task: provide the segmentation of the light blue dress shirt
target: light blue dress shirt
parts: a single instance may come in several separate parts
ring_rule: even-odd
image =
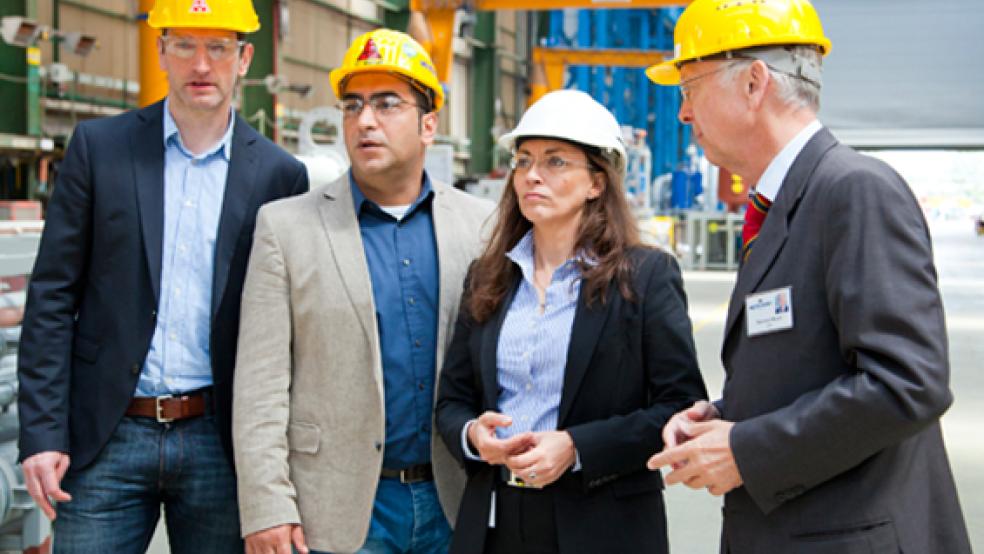
[[[497,437],[502,440],[527,431],[551,431],[556,430],[571,335],[581,283],[581,275],[578,260],[593,266],[596,261],[578,256],[570,259],[554,271],[551,282],[546,289],[544,309],[541,314],[534,278],[533,235],[531,229],[506,255],[520,268],[523,277],[508,309],[500,333],[497,349],[498,412],[512,417],[511,426],[496,428]],[[480,460],[479,456],[470,446],[466,436],[473,419],[463,427],[461,437],[463,453],[470,459]],[[571,471],[581,471],[579,453],[575,450],[576,459]]]
[[[212,384],[210,349],[211,302],[214,267],[214,252],[230,159],[234,119],[230,113],[228,129],[222,139],[202,154],[193,156],[183,144],[176,124],[169,111],[169,102],[165,100],[163,121],[165,154],[164,173],[164,222],[162,252],[160,297],[155,332],[137,385],[136,396],[156,396],[196,390]]]
[[[545,307],[542,313],[534,279],[534,245],[532,229],[506,255],[520,268],[523,277],[505,316],[497,347],[498,408],[501,413],[512,417],[513,422],[510,426],[497,428],[497,436],[504,439],[528,431],[551,431],[557,429],[557,422],[571,333],[581,284],[581,273],[574,257],[555,269],[545,295]]]

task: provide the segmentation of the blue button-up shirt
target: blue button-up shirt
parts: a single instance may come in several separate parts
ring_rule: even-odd
[[[137,386],[136,396],[155,396],[195,390],[212,384],[212,377],[209,345],[215,244],[225,189],[230,157],[234,118],[230,115],[228,129],[220,141],[202,154],[193,156],[183,144],[176,124],[169,110],[169,102],[165,100],[163,120],[165,153],[164,174],[164,221],[159,305],[155,331]]]
[[[431,427],[435,378],[437,322],[439,309],[439,282],[438,259],[431,209],[433,194],[429,179],[425,173],[419,196],[399,220],[363,195],[350,172],[350,183],[372,284],[383,367],[386,423],[386,438],[383,466],[390,469],[403,469],[410,466],[430,462]]]
[[[498,410],[513,418],[512,426],[496,428],[497,436],[504,439],[526,431],[549,431],[556,430],[568,352],[581,282],[581,272],[574,257],[555,269],[546,291],[543,313],[534,283],[534,243],[531,229],[506,255],[521,269],[523,277],[505,316],[497,347]]]

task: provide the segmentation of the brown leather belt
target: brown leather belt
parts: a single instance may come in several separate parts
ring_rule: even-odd
[[[383,468],[380,473],[381,478],[399,478],[400,482],[406,484],[427,481],[431,481],[434,479],[432,465],[430,464],[420,464],[399,470]]]
[[[212,388],[207,388],[179,395],[167,395],[155,397],[137,397],[132,399],[126,412],[126,416],[154,418],[160,423],[164,423],[202,416],[209,411],[208,399]]]

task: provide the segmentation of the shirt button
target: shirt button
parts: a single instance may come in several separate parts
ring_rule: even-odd
[[[404,266],[409,266],[411,263],[410,259],[404,259],[402,262]]]
[[[169,338],[172,340],[176,340],[177,338],[177,334],[172,332],[172,333],[169,334]]]
[[[411,305],[415,305],[415,298],[413,297],[411,297],[408,299],[408,303]]]
[[[421,391],[425,390],[425,386],[423,382],[419,382],[421,383],[418,383],[418,389]]]
[[[421,341],[419,339],[414,341],[414,345],[417,347],[421,347],[422,345]]]
[[[156,310],[152,310],[151,313],[151,320],[156,319],[157,315],[157,311]]]
[[[527,383],[526,386],[526,390],[528,391],[532,390],[533,386],[533,384],[531,383]]]

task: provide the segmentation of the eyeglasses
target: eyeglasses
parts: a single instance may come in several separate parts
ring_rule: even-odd
[[[731,67],[734,63],[727,63],[713,70],[701,74],[686,80],[679,83],[678,87],[683,100],[688,101],[692,101],[692,91],[690,88],[693,83],[708,76],[719,73]]]
[[[199,47],[203,46],[210,59],[214,61],[222,61],[231,58],[244,45],[245,41],[226,38],[202,40],[202,41],[180,36],[163,36],[162,40],[164,45],[165,52],[181,59],[191,59],[198,51]]]
[[[539,160],[535,160],[529,156],[520,155],[512,158],[509,163],[509,167],[516,173],[526,173],[535,166],[539,172],[546,175],[555,176],[573,168],[584,168],[590,171],[598,171],[597,167],[590,163],[571,161],[556,155],[551,155]]]
[[[376,116],[380,118],[385,118],[393,116],[400,112],[407,107],[419,107],[419,105],[403,99],[397,95],[392,93],[381,93],[383,94],[374,95],[367,100],[358,96],[348,96],[342,99],[338,106],[342,112],[344,118],[357,118],[362,112],[364,108],[368,105]]]

